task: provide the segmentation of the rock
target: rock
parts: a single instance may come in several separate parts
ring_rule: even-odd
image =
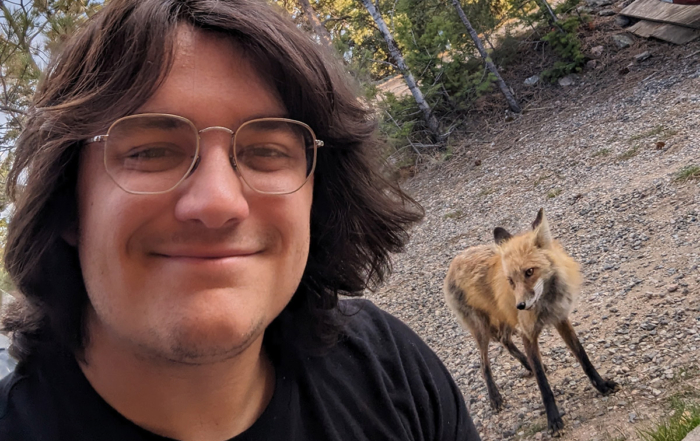
[[[558,84],[562,87],[568,87],[573,85],[574,83],[574,78],[570,75],[566,75],[568,76],[563,77],[558,80]]]
[[[616,14],[614,10],[610,9],[604,9],[598,12],[599,17],[600,16],[604,16],[602,17],[608,16],[612,16]]]
[[[643,362],[648,363],[654,360],[658,355],[658,351],[653,350],[649,350],[643,354],[642,359]]]
[[[656,328],[656,325],[652,323],[648,322],[644,322],[640,327],[642,327],[640,328],[646,331],[650,331]]]
[[[623,27],[623,28],[628,26],[631,24],[631,20],[628,16],[619,15],[615,17],[615,22],[618,26]]]
[[[676,292],[678,289],[679,288],[678,285],[674,284],[667,286],[667,291],[670,293]]]
[[[539,81],[540,79],[539,75],[533,75],[525,80],[523,84],[530,86],[536,85]]]
[[[616,46],[620,49],[624,49],[630,47],[634,42],[632,38],[627,35],[623,34],[615,34],[612,38]]]
[[[589,60],[586,64],[586,68],[591,69],[596,69],[598,65],[598,61],[596,60]]]
[[[700,441],[700,426],[694,429],[694,430],[687,434],[683,441]]]
[[[637,414],[634,412],[630,412],[628,416],[628,419],[630,423],[634,423],[637,418]]]
[[[590,52],[593,57],[597,57],[596,58],[601,56],[604,50],[604,46],[600,45],[599,46],[593,47]]]
[[[646,51],[644,52],[639,54],[635,56],[635,58],[636,62],[640,63],[647,60],[652,57],[652,54],[650,52]]]

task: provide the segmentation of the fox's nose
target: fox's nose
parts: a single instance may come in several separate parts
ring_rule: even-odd
[[[525,302],[521,302],[519,303],[518,303],[516,307],[517,307],[518,310],[523,310],[527,307],[526,306]]]

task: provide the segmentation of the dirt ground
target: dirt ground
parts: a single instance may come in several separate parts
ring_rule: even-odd
[[[700,221],[700,180],[684,176],[700,165],[700,41],[683,46],[638,39],[631,48],[617,49],[610,36],[621,31],[612,17],[599,17],[584,31],[585,51],[603,45],[596,67],[585,70],[571,87],[546,84],[525,87],[522,80],[542,70],[540,60],[503,74],[525,106],[523,115],[504,114],[505,105],[496,94],[483,101],[466,133],[455,142],[451,158],[426,154],[402,186],[426,208],[426,218],[414,231],[405,253],[395,256],[394,273],[379,291],[367,295],[376,303],[407,322],[440,356],[461,388],[483,440],[548,438],[540,395],[534,380],[523,376],[523,368],[494,342],[490,348],[494,378],[508,404],[498,415],[490,409],[476,349],[470,335],[459,327],[442,299],[442,283],[450,260],[466,247],[491,241],[493,227],[502,226],[513,232],[528,228],[540,206],[546,211],[554,234],[581,265],[585,283],[571,319],[593,363],[604,376],[613,378],[623,386],[617,394],[602,398],[592,387],[556,332],[548,331],[541,338],[543,356],[559,408],[565,412],[566,433],[561,440],[636,440],[640,432],[669,415],[671,399],[700,400]],[[634,56],[649,51],[651,58],[638,63]]]

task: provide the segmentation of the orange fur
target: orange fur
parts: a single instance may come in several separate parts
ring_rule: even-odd
[[[547,380],[538,345],[538,337],[544,326],[554,325],[579,362],[594,386],[603,394],[613,393],[620,388],[614,381],[602,379],[589,360],[568,319],[582,281],[579,266],[552,237],[544,212],[540,209],[531,231],[512,236],[501,227],[494,230],[495,245],[482,245],[469,248],[454,258],[448,270],[443,289],[447,303],[463,327],[471,332],[480,351],[482,372],[485,379],[492,407],[497,410],[503,409],[503,400],[493,379],[488,356],[488,345],[491,340],[500,341],[513,356],[520,361],[523,367],[535,375],[544,403],[550,430],[556,434],[564,427]],[[527,356],[513,344],[512,335],[519,329]]]

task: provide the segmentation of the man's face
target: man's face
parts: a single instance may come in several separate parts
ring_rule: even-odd
[[[309,248],[312,180],[295,193],[287,195],[265,195],[254,192],[237,177],[229,161],[230,135],[216,130],[201,134],[200,162],[196,171],[171,192],[158,195],[133,195],[122,190],[108,177],[103,164],[103,150],[99,143],[85,146],[81,158],[77,193],[79,209],[78,246],[82,270],[91,305],[91,326],[98,326],[112,340],[145,356],[189,363],[204,363],[228,359],[261,340],[264,330],[289,302],[299,283],[306,264]],[[163,85],[137,113],[169,113],[187,117],[200,129],[213,126],[221,126],[236,130],[241,123],[254,118],[287,116],[281,101],[237,47],[215,36],[183,27],[179,32],[173,68]]]

